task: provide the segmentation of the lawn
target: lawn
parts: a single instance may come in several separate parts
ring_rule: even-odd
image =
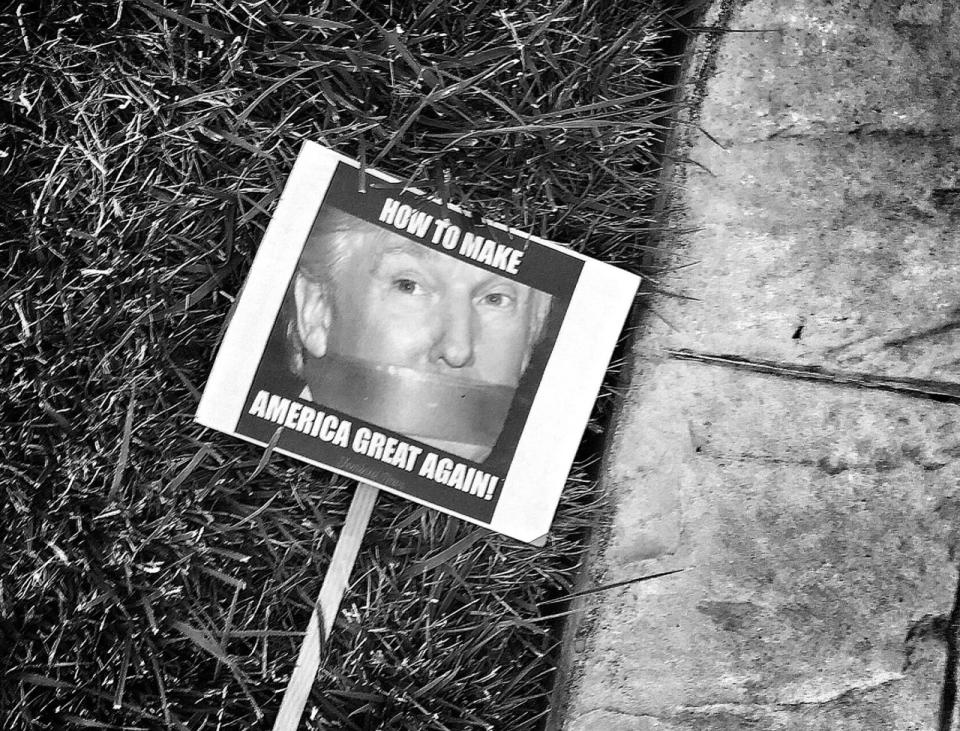
[[[679,24],[691,23],[699,3],[592,0],[284,2],[280,0],[79,0],[75,2],[10,2],[0,12],[0,166],[3,416],[0,429],[0,728],[248,729],[270,727],[354,487],[347,480],[253,447],[195,425],[192,417],[227,317],[302,140],[314,140],[489,217],[647,276],[663,143],[672,110]],[[608,385],[599,400],[546,546],[535,549],[385,494],[379,500],[305,715],[314,729],[536,729],[549,711],[563,623],[546,617],[563,611],[591,532],[606,521],[605,497],[596,487],[600,450],[617,393]]]

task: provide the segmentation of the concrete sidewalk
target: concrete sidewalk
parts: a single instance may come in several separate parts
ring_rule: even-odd
[[[716,4],[707,17],[739,32],[701,35],[695,59],[702,66],[716,49],[716,68],[680,154],[693,162],[676,167],[673,231],[692,231],[667,242],[680,265],[663,286],[697,300],[657,297],[636,341],[632,385],[608,461],[605,483],[617,506],[612,532],[589,569],[597,585],[674,568],[682,573],[615,589],[589,601],[578,633],[570,641],[572,679],[563,728],[572,731],[708,729],[953,729],[957,651],[957,549],[960,526],[960,405],[922,395],[960,393],[960,2],[757,1]],[[916,378],[911,395],[863,387],[878,379]],[[833,374],[815,382],[802,378],[810,365]]]

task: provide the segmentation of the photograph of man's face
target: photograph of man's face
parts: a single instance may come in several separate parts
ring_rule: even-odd
[[[501,431],[516,390],[542,330],[552,300],[548,294],[466,262],[329,206],[320,213],[308,237],[293,283],[294,312],[287,330],[293,350],[293,370],[306,384],[302,397],[468,459],[480,461],[487,457]]]

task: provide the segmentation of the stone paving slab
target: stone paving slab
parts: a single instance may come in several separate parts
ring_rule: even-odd
[[[710,103],[704,107],[701,123],[720,142],[748,142],[786,136],[817,136],[837,132],[929,134],[960,131],[960,4],[952,0],[755,0],[735,3],[738,11],[729,26],[736,31],[725,38],[717,62],[719,72],[712,82]]]
[[[801,363],[811,363],[885,375],[960,381],[960,150],[947,137],[909,138],[835,136],[814,140],[775,140],[723,149],[707,141],[697,146],[694,157],[711,171],[688,169],[685,226],[695,230],[684,253],[696,263],[665,278],[665,288],[697,299],[662,299],[654,306],[662,319],[651,319],[645,343]],[[957,189],[956,200],[941,191]]]
[[[697,125],[678,156],[695,161],[675,171],[679,191],[668,224],[681,233],[669,244],[680,266],[663,280],[664,288],[696,299],[656,296],[636,340],[631,385],[607,461],[604,483],[615,507],[611,532],[590,567],[591,582],[606,583],[679,567],[683,572],[611,590],[592,600],[580,633],[570,642],[572,684],[563,727],[569,731],[775,729],[939,729],[951,726],[939,718],[950,650],[950,618],[957,610],[957,548],[960,523],[960,405],[856,388],[850,384],[816,383],[675,359],[669,351],[683,349],[857,374],[960,382],[960,1],[910,0],[717,0],[706,22],[734,6],[729,27],[744,31],[723,35]],[[707,58],[717,36],[704,34],[698,55]]]
[[[683,167],[686,184],[675,226],[696,232],[687,239],[683,263],[695,263],[663,281],[666,288],[697,300],[663,300],[656,307],[668,325],[651,319],[649,337],[664,339],[659,345],[846,368],[890,376],[960,380],[960,1],[796,0],[757,1],[738,4],[729,26],[738,31],[723,37],[698,123],[705,134],[694,134],[687,156],[698,164]]]
[[[933,729],[943,674],[944,646],[932,630],[952,606],[956,577],[953,559],[960,511],[960,464],[943,456],[957,445],[957,408],[896,395],[828,387],[676,361],[643,362],[643,388],[630,406],[633,413],[645,415],[627,422],[617,441],[617,462],[609,477],[620,506],[606,555],[609,582],[669,568],[685,568],[682,573],[616,590],[600,607],[586,661],[588,666],[568,728],[742,728],[736,724],[758,723],[758,728]],[[597,714],[617,716],[597,725]]]

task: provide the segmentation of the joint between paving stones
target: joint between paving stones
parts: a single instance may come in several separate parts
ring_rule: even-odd
[[[960,383],[930,379],[896,377],[864,372],[834,370],[815,365],[809,365],[770,360],[753,359],[735,355],[707,353],[684,349],[669,349],[664,352],[668,357],[678,360],[694,361],[702,364],[747,371],[796,380],[814,381],[828,385],[852,388],[867,388],[936,401],[960,404]]]
[[[946,657],[943,682],[941,692],[938,727],[938,731],[951,731],[958,690],[957,685],[958,661],[960,661],[960,645],[958,635],[960,631],[960,575],[958,580],[948,626],[945,634],[946,650]]]

